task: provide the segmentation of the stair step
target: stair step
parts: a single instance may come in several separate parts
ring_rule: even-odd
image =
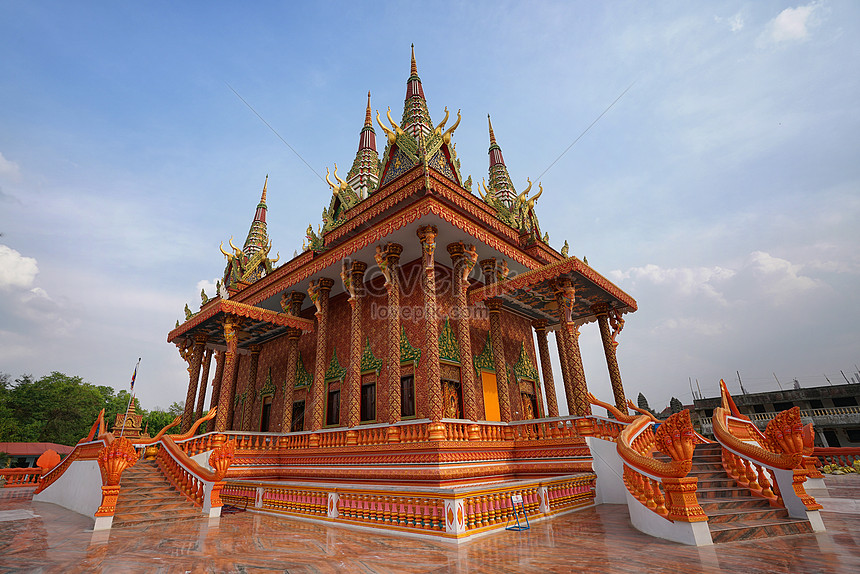
[[[752,521],[748,523],[737,521],[713,524],[709,523],[713,543],[722,543],[772,537],[811,533],[813,529],[807,520],[790,519],[765,519]]]
[[[735,508],[722,511],[711,511],[708,515],[708,520],[709,524],[715,524],[733,522],[753,523],[757,521],[774,519],[785,520],[790,518],[787,511],[783,508],[767,507],[758,508],[740,509]]]
[[[762,498],[749,496],[743,497],[731,497],[715,498],[704,500],[699,500],[700,507],[702,508],[706,515],[710,516],[711,512],[721,512],[728,511],[732,509],[738,510],[749,509],[770,509],[771,507],[768,501]]]
[[[719,487],[715,488],[697,488],[696,494],[699,500],[707,499],[720,498],[718,499],[729,498],[744,497],[749,496],[749,490],[741,487]]]

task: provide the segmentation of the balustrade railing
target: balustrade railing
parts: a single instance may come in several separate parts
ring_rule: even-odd
[[[444,531],[445,527],[444,510],[444,501],[440,498],[421,496],[401,496],[370,493],[339,492],[337,507],[340,519],[351,522],[365,523],[370,525],[389,526],[400,529],[419,530]]]
[[[42,469],[38,467],[33,468],[22,468],[0,469],[0,480],[5,480],[4,487],[7,488],[34,486],[38,485],[39,480],[42,474]]]
[[[272,510],[297,514],[322,516],[326,514],[327,506],[327,495],[325,491],[314,489],[302,489],[271,487],[265,487],[262,496],[262,508]]]
[[[75,460],[96,460],[99,452],[107,443],[105,439],[97,439],[97,440],[86,442],[79,442],[73,449],[59,464],[49,471],[43,474],[39,480],[39,485],[36,491],[37,494],[43,491],[60,478]]]
[[[819,458],[819,465],[834,464],[841,466],[849,466],[853,465],[855,461],[860,460],[860,447],[816,447],[813,452],[813,456]]]
[[[189,463],[194,463],[180,450],[169,439],[162,442],[162,447],[158,451],[156,458],[157,463],[163,474],[177,490],[197,506],[203,506],[204,482],[197,474],[191,471]],[[179,453],[185,455],[183,460]]]
[[[688,476],[692,466],[693,449],[697,439],[693,430],[687,409],[672,416],[660,425],[656,433],[650,417],[643,415],[636,417],[620,434],[616,442],[618,453],[624,463],[623,481],[630,494],[651,511],[669,520],[683,522],[706,522],[707,518],[696,497],[698,478]],[[654,454],[658,449],[672,459],[668,462],[654,458]]]
[[[715,438],[722,448],[722,459],[725,470],[738,484],[750,490],[753,494],[770,500],[772,504],[788,508],[792,515],[797,515],[799,509],[814,510],[822,508],[814,499],[806,493],[803,485],[809,472],[803,465],[803,431],[797,406],[781,413],[770,422],[764,434],[746,417],[737,413],[730,396],[723,388],[723,407],[716,408],[712,419]],[[796,505],[795,501],[799,502],[803,507]]]

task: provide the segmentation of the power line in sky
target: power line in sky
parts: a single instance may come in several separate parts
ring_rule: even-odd
[[[538,180],[547,172],[572,148],[596,123],[632,88],[635,83],[635,80],[584,130],[543,172],[535,179]]]
[[[309,169],[322,181],[324,181],[323,177],[313,169],[307,161],[282,137],[258,112],[228,83],[226,81],[225,84],[260,120],[285,144]]]

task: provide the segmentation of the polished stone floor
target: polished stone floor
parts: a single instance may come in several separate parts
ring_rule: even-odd
[[[501,531],[459,545],[448,542],[401,537],[246,512],[227,513],[219,520],[200,519],[145,528],[114,529],[108,533],[92,533],[93,520],[52,504],[32,502],[30,490],[0,488],[0,572],[173,572],[418,573],[629,572],[720,572],[743,573],[799,572],[860,572],[860,475],[827,476],[829,494],[821,496],[826,533],[730,543],[699,549],[653,539],[631,528],[625,506],[603,505],[536,523],[526,532]]]

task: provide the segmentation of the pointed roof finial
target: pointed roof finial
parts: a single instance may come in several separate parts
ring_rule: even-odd
[[[489,133],[491,146],[494,145],[498,145],[496,141],[491,121],[490,116],[490,114],[488,114]]]
[[[268,174],[266,174],[264,185],[260,202],[261,204],[265,204],[266,200],[267,186]]]
[[[414,51],[414,42],[411,46],[411,75],[413,76],[417,76],[417,66]]]
[[[372,127],[371,110],[371,92],[368,90],[367,101],[366,118],[364,127]]]

